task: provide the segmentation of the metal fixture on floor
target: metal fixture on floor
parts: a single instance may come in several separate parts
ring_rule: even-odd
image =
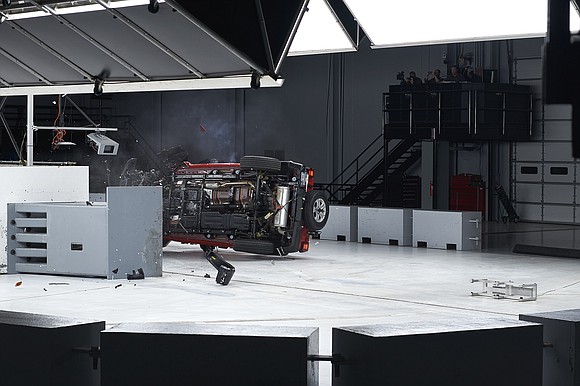
[[[483,284],[482,292],[471,292],[471,296],[489,296],[498,299],[509,299],[521,301],[532,301],[537,300],[537,283],[529,284],[523,284],[517,285],[510,281],[506,282],[496,280],[480,279],[472,279],[471,283],[480,282]]]

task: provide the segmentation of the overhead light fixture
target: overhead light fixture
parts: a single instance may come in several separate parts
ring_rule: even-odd
[[[546,35],[547,27],[547,0],[487,0],[484,5],[477,2],[465,2],[459,5],[454,0],[441,0],[437,2],[437,9],[442,10],[434,17],[432,8],[423,0],[407,0],[403,2],[368,0],[344,0],[375,48],[490,40],[508,39],[530,37],[542,37]],[[574,11],[571,25],[573,32],[580,24],[578,13]]]
[[[117,1],[112,1],[109,3],[109,7],[112,8],[118,8],[135,6],[144,5],[150,5],[151,1],[149,0],[119,0]],[[166,1],[162,0],[157,0],[157,3],[163,3]]]
[[[60,15],[80,13],[91,12],[97,11],[104,10],[103,6],[99,4],[84,4],[86,5],[57,6],[59,5],[54,6],[55,13]]]
[[[15,12],[6,12],[5,15],[6,16],[8,20],[16,20],[34,18],[48,16],[50,16],[50,13],[46,12],[43,10],[35,10],[37,11]]]
[[[105,9],[105,7],[112,8],[121,8],[146,5],[150,6],[152,2],[149,0],[110,0],[102,6],[100,3],[76,2],[64,1],[55,3],[50,5],[45,6],[53,9],[56,14],[63,15],[69,15],[79,13],[84,13],[88,12],[101,11]],[[9,20],[15,20],[35,18],[39,17],[50,16],[50,13],[40,10],[30,10],[30,8],[22,8],[20,9],[12,9],[3,11],[4,16]],[[159,7],[159,3],[164,3],[164,0],[156,0],[158,10]],[[2,0],[2,4],[5,4],[7,0]]]
[[[292,42],[288,55],[290,56],[333,53],[338,52],[349,52],[356,51],[356,46],[350,39],[329,5],[326,0],[310,0],[307,12],[305,12],[295,36]]]

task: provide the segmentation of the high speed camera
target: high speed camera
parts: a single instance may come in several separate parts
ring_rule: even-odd
[[[119,144],[108,137],[100,133],[96,132],[97,133],[91,133],[86,136],[90,144],[95,150],[98,155],[117,155]]]

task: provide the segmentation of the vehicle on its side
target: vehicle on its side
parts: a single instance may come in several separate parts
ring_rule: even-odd
[[[314,170],[294,161],[281,161],[275,158],[260,156],[244,156],[239,163],[205,163],[195,164],[185,161],[180,162],[167,177],[163,178],[164,194],[163,227],[164,246],[171,241],[201,245],[209,262],[219,271],[215,281],[226,286],[235,272],[235,268],[216,253],[216,248],[227,248],[255,254],[284,256],[290,253],[308,251],[311,236],[318,234],[328,220],[329,206],[325,192],[314,189]]]

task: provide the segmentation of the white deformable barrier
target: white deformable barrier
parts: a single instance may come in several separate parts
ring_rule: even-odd
[[[358,242],[378,244],[408,246],[412,245],[413,209],[381,208],[368,208],[358,207]]]
[[[350,241],[357,242],[357,226],[358,228],[357,219],[358,212],[356,206],[351,206],[329,205],[329,214],[328,221],[320,233],[320,239],[338,241]]]
[[[58,202],[89,201],[89,166],[6,166],[0,168],[0,273],[6,273],[7,267],[7,203],[38,202]]]
[[[427,210],[413,210],[413,246],[442,249],[465,250],[481,250],[481,212],[471,211],[449,211]]]

